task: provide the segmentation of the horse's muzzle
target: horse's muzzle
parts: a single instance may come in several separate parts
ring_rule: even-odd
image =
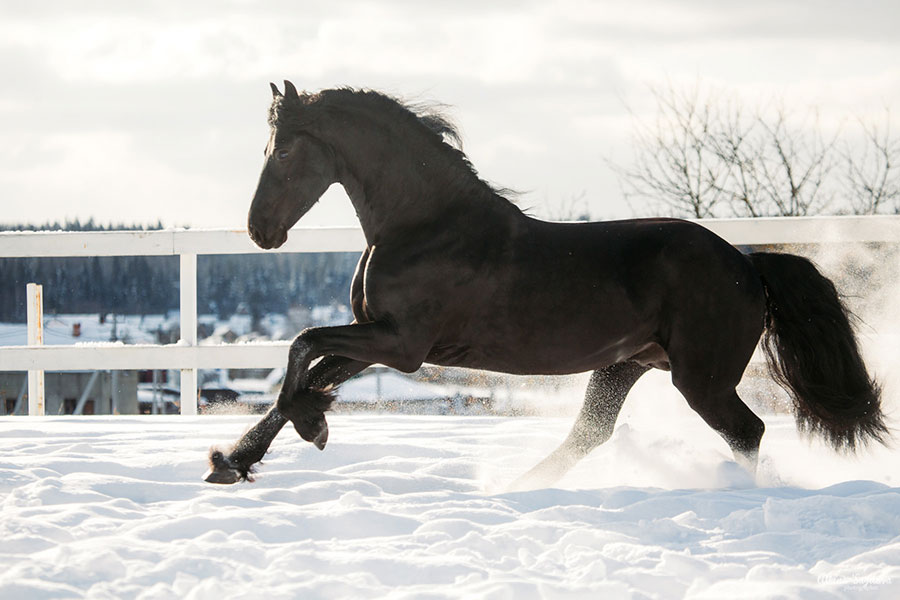
[[[271,249],[280,247],[287,241],[288,235],[287,230],[276,231],[273,235],[269,236],[264,235],[260,230],[260,229],[251,225],[248,230],[249,235],[255,244],[264,249]]]

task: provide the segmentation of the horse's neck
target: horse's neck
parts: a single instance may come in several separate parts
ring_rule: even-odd
[[[322,121],[319,133],[333,148],[339,160],[339,178],[353,204],[369,245],[411,231],[419,230],[440,234],[442,224],[451,227],[461,220],[456,230],[465,228],[464,221],[473,217],[500,224],[504,219],[514,219],[519,210],[495,195],[462,160],[436,145],[433,138],[396,121],[394,116],[368,106],[355,106],[334,112],[331,118]]]
[[[461,195],[457,196],[452,190],[431,190],[425,189],[420,193],[413,193],[408,189],[398,193],[390,193],[383,190],[365,190],[364,186],[355,187],[352,185],[345,188],[355,209],[368,244],[372,245],[389,240],[409,237],[409,233],[424,233],[432,230],[436,235],[448,229],[455,229],[456,222],[468,218],[490,219],[492,215],[499,217],[498,211],[492,211],[488,203],[482,203],[474,210],[475,204],[471,199]]]
[[[353,204],[368,243],[372,244],[418,230],[429,230],[441,225],[450,226],[454,220],[475,215],[480,219],[504,219],[512,217],[509,204],[494,195],[487,186],[464,172],[456,165],[446,165],[447,157],[424,153],[407,161],[394,159],[389,161],[387,168],[382,165],[373,168],[365,164],[350,164],[342,171],[341,182]]]

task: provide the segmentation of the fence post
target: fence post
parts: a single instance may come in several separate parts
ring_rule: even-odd
[[[180,343],[184,345],[197,346],[197,254],[186,253],[180,255]],[[181,415],[196,415],[198,398],[197,372],[196,368],[181,369]]]
[[[43,345],[42,287],[40,284],[28,283],[26,287],[27,297],[27,342],[28,346]],[[44,370],[28,370],[28,415],[33,416],[43,416],[45,412]]]

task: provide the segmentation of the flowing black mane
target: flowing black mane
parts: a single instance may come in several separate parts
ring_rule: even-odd
[[[454,149],[461,150],[462,144],[461,137],[457,127],[452,122],[440,109],[446,105],[424,102],[406,102],[383,93],[371,90],[362,90],[347,87],[327,90],[313,94],[303,93],[299,96],[301,109],[297,111],[291,100],[282,97],[275,98],[270,108],[268,121],[270,125],[300,129],[311,122],[317,110],[333,105],[346,105],[354,102],[380,105],[386,110],[409,115],[444,141],[452,142]]]
[[[508,188],[498,187],[483,180],[462,149],[462,137],[457,127],[445,113],[447,105],[422,101],[408,102],[374,90],[360,90],[348,87],[344,87],[313,93],[299,93],[299,100],[281,96],[274,98],[268,114],[268,122],[270,126],[297,132],[305,130],[322,114],[339,107],[368,106],[383,114],[395,116],[397,123],[404,124],[427,135],[437,151],[449,161],[449,166],[461,167],[477,186],[482,186],[492,194],[511,202],[507,196],[514,196],[516,192]]]

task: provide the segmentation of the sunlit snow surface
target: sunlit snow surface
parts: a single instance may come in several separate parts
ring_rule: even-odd
[[[201,483],[208,445],[231,440],[253,421],[248,417],[193,417],[1,418],[0,431],[0,598],[488,598],[898,598],[900,593],[900,452],[880,449],[850,460],[798,439],[790,419],[768,416],[762,466],[756,484],[731,461],[726,445],[679,402],[646,394],[630,399],[614,437],[553,488],[506,494],[504,486],[551,450],[566,435],[571,418],[422,417],[386,415],[331,416],[331,438],[324,453],[285,430],[276,440],[256,482],[224,487]]]

